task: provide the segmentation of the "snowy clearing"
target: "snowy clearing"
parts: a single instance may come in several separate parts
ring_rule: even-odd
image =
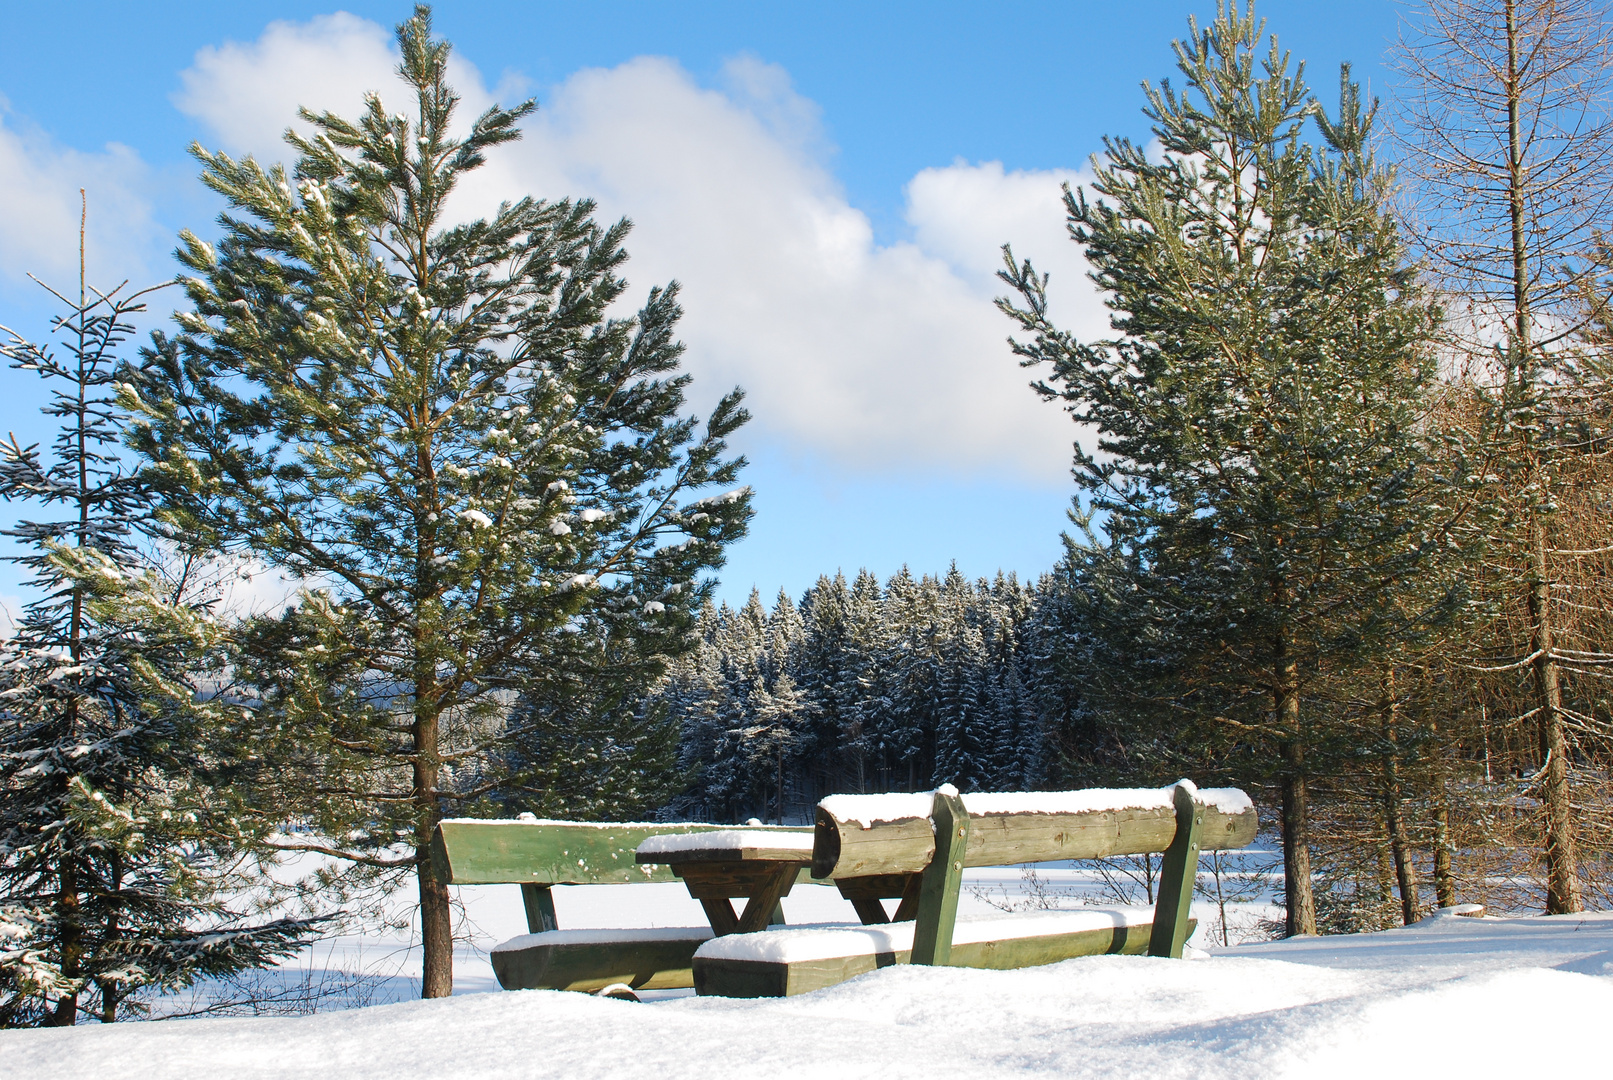
[[[1238,947],[1188,961],[1099,956],[1014,972],[894,966],[827,990],[785,1000],[735,1001],[686,997],[640,1004],[548,991],[480,994],[287,1019],[216,1019],[0,1034],[8,1080],[93,1076],[100,1080],[228,1075],[235,1078],[557,1077],[896,1077],[1057,1075],[1079,1077],[1325,1077],[1437,1068],[1439,1076],[1503,1076],[1605,1062],[1602,1024],[1613,1009],[1613,914],[1479,920],[1443,914],[1404,930]]]

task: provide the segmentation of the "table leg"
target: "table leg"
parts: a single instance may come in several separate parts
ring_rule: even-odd
[[[546,884],[521,883],[524,906],[530,934],[558,929],[557,919],[550,886]]]
[[[723,898],[702,898],[700,901],[716,936],[723,936],[737,932],[740,920],[736,917],[730,900]]]
[[[877,925],[887,923],[891,921],[881,900],[871,897],[863,897],[850,900],[862,924],[867,925]]]
[[[760,890],[748,900],[743,913],[738,920],[737,932],[744,933],[758,932],[766,929],[774,910],[784,893],[793,882],[799,870],[795,865],[788,865],[773,874]]]
[[[895,922],[907,921],[916,919],[922,878],[922,874],[911,874],[905,886],[897,909],[892,919]]]

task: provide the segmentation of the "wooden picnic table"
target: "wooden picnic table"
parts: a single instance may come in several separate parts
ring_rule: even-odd
[[[734,829],[691,834],[650,837],[638,846],[635,857],[638,863],[664,865],[685,882],[691,896],[701,902],[715,936],[765,931],[770,922],[783,922],[777,915],[780,899],[789,893],[798,878],[812,866],[814,837],[810,833],[784,834],[774,831]],[[746,901],[743,911],[736,914],[732,901],[740,897]]]

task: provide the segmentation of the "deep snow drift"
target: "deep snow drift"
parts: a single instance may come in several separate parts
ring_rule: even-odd
[[[387,1078],[618,1078],[1051,1076],[1086,1077],[1356,1077],[1438,1069],[1438,1075],[1482,1077],[1606,1067],[1606,1018],[1613,1014],[1613,914],[1482,920],[1442,913],[1406,930],[1236,947],[1188,961],[1098,956],[1014,972],[895,966],[801,998],[759,1001],[683,998],[638,1004],[555,992],[490,993],[285,1019],[217,1019],[0,1033],[0,1073],[10,1080],[231,1077]]]

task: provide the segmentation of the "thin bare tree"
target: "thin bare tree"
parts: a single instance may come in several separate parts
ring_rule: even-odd
[[[1497,620],[1497,654],[1477,664],[1493,675],[1529,676],[1529,701],[1517,718],[1536,727],[1548,914],[1582,909],[1570,784],[1572,708],[1564,707],[1564,681],[1575,672],[1589,673],[1612,659],[1600,646],[1572,637],[1568,579],[1578,577],[1573,561],[1598,554],[1558,539],[1556,487],[1578,436],[1554,412],[1573,366],[1563,364],[1583,327],[1585,289],[1595,280],[1597,236],[1613,207],[1613,126],[1608,107],[1613,75],[1608,12],[1605,0],[1423,0],[1408,16],[1395,55],[1405,81],[1399,127],[1408,219],[1433,272],[1449,292],[1449,345],[1465,376],[1481,387],[1492,406],[1484,434],[1495,488],[1507,511],[1487,540],[1501,587],[1513,600],[1497,606],[1522,618]]]

